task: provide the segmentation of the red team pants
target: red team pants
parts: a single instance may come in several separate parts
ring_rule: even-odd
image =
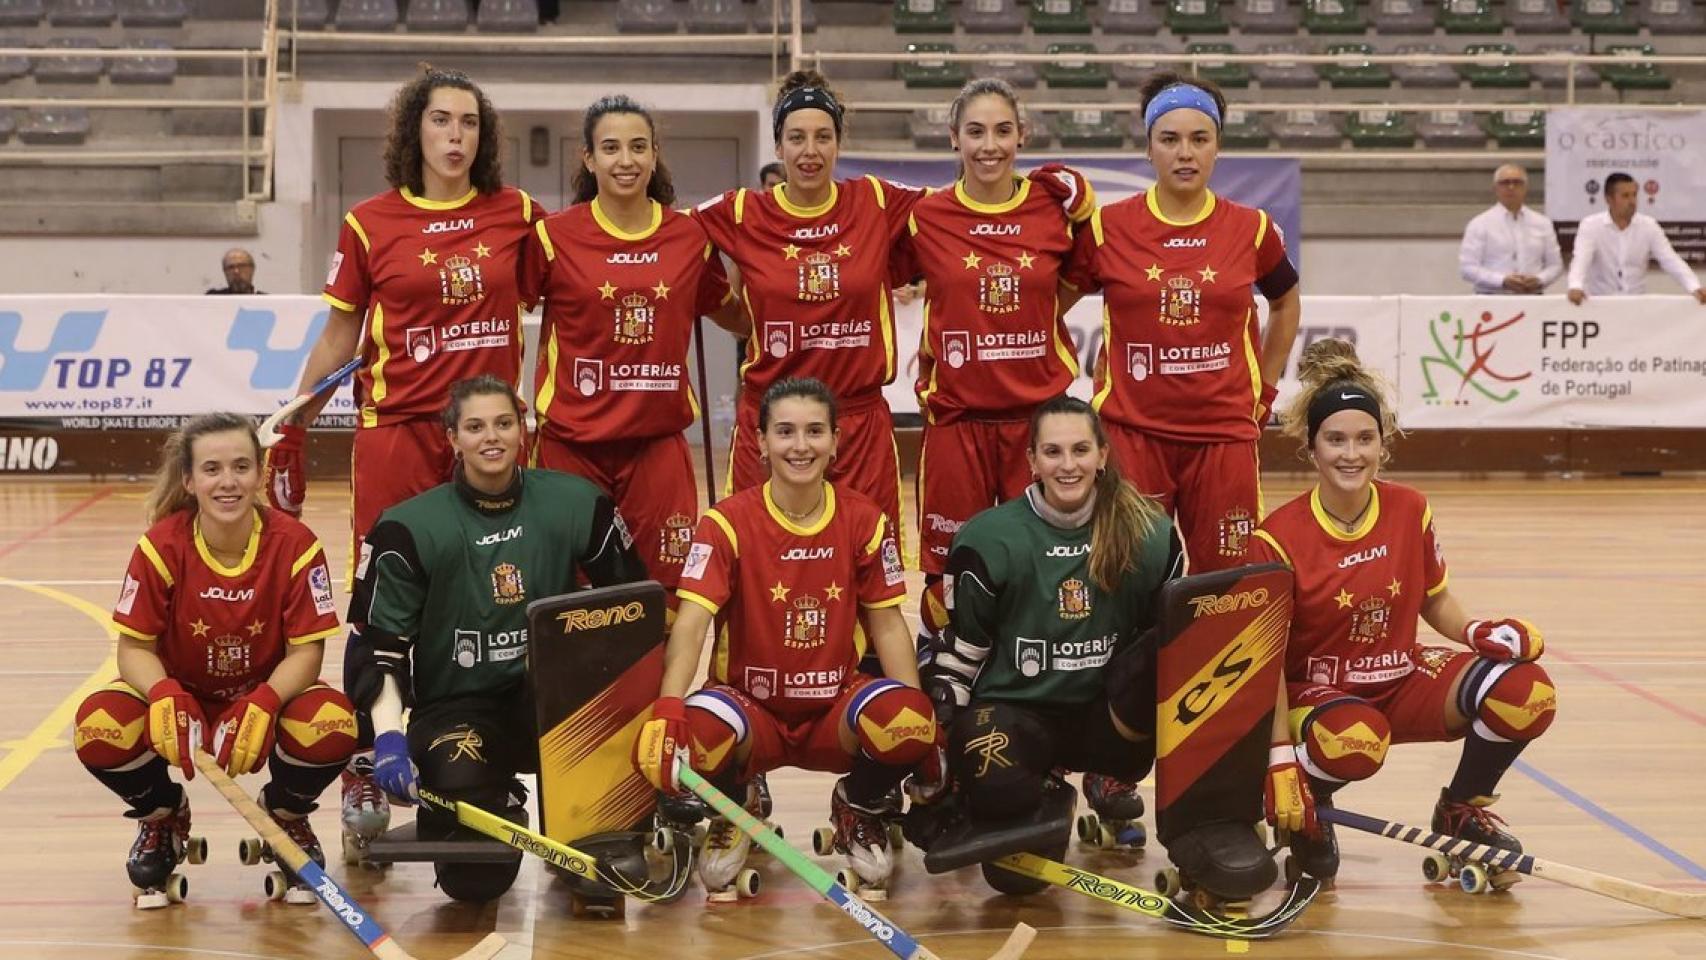
[[[688,444],[680,434],[602,443],[577,443],[553,435],[548,424],[541,432],[535,451],[536,465],[582,476],[609,492],[627,526],[650,576],[671,591],[675,589],[693,536],[698,510],[697,489]]]
[[[1158,501],[1165,513],[1175,516],[1187,553],[1189,573],[1196,574],[1239,566],[1248,543],[1262,516],[1257,447],[1255,440],[1213,443],[1167,439],[1104,420],[1115,462],[1124,477],[1143,493]]]
[[[962,419],[947,423],[925,425],[916,484],[920,537],[920,568],[927,574],[944,574],[952,539],[964,523],[985,509],[1021,495],[1033,477],[1026,455],[1029,443],[1029,423],[1027,419],[1009,420]]]
[[[1456,679],[1478,658],[1470,651],[1418,645],[1411,656],[1416,668],[1404,677],[1374,689],[1360,688],[1354,693],[1327,684],[1287,681],[1287,697],[1291,716],[1297,723],[1316,707],[1353,697],[1366,702],[1386,718],[1391,726],[1391,743],[1450,741],[1461,738],[1465,730],[1451,731],[1446,726],[1446,711]]]
[[[892,416],[879,391],[859,398],[837,398],[840,439],[835,457],[827,472],[827,480],[871,498],[888,518],[903,556],[907,553],[903,527],[900,522],[900,483],[898,453],[894,440]],[[770,471],[760,456],[758,423],[759,401],[745,399],[752,394],[743,391],[731,445],[729,494],[765,483]]]
[[[751,750],[737,777],[744,782],[759,774],[785,766],[834,773],[850,772],[854,754],[844,746],[840,735],[848,712],[861,690],[876,679],[854,673],[851,678],[821,712],[781,717],[743,690],[727,684],[709,684],[688,699],[689,707],[708,710],[726,725],[738,731],[743,723]],[[694,768],[713,766],[695,751]]]
[[[360,544],[386,509],[451,479],[454,456],[442,422],[435,418],[417,418],[387,425],[359,428],[355,432],[352,448],[352,501],[353,555],[359,555]]]

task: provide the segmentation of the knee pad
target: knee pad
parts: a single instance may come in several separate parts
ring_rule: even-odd
[[[1390,724],[1385,716],[1365,701],[1349,697],[1319,706],[1306,715],[1301,726],[1299,760],[1307,772],[1316,779],[1331,783],[1341,783],[1368,779],[1383,765],[1391,740]]]
[[[126,683],[116,681],[87,697],[75,712],[74,750],[80,762],[91,770],[122,770],[139,766],[153,756],[147,733],[148,702]]]
[[[283,705],[279,717],[276,748],[287,758],[301,765],[312,766],[343,765],[356,750],[358,733],[353,704],[344,694],[324,684],[315,684]]]
[[[685,700],[692,766],[705,777],[713,779],[729,767],[738,746],[746,742],[750,727],[744,708],[734,697],[716,689],[705,689],[692,694]]]
[[[1551,677],[1535,662],[1493,662],[1480,658],[1468,668],[1459,691],[1459,709],[1470,719],[1474,732],[1485,739],[1495,741],[1530,741],[1542,735],[1555,718],[1556,694]]]
[[[950,620],[946,603],[944,574],[926,574],[920,604],[920,616],[923,629],[932,637],[939,637]]]
[[[855,694],[846,711],[846,722],[855,735],[864,756],[887,766],[913,766],[923,761],[938,740],[933,707],[927,695],[921,691],[891,679],[870,682]]]
[[[1034,814],[1039,807],[1053,758],[1052,738],[1047,728],[1028,711],[1005,703],[975,702],[956,716],[950,739],[949,763],[973,820],[998,821]]]
[[[421,748],[420,741],[411,740],[412,752],[423,785],[449,799],[466,801],[496,814],[505,808],[515,770],[490,762],[490,750],[479,729],[465,722],[436,732]]]

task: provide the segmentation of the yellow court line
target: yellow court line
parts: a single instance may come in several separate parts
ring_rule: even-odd
[[[70,693],[21,741],[0,761],[0,790],[1,792],[43,752],[63,744],[60,734],[72,723],[77,706],[87,697],[117,675],[116,654],[110,650],[103,663],[74,690]],[[110,641],[117,639],[109,612],[82,598],[53,588],[0,577],[0,585],[18,588],[69,606],[84,614],[101,626]]]

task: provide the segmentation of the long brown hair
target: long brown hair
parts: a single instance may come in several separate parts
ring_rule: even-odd
[[[658,150],[658,140],[655,119],[649,111],[625,95],[611,95],[600,98],[588,107],[583,122],[583,151],[588,157],[595,152],[594,138],[598,121],[609,114],[628,114],[640,116],[646,121],[654,153],[654,168],[647,185],[647,197],[665,206],[671,206],[675,203],[676,195],[671,176]],[[572,204],[589,202],[599,194],[596,175],[582,162],[573,171],[571,183],[573,194]]]
[[[193,470],[194,442],[203,436],[230,431],[243,431],[250,440],[258,471],[261,467],[261,449],[253,420],[237,413],[216,412],[198,416],[185,423],[164,442],[152,487],[145,499],[145,514],[150,525],[179,510],[197,510],[196,498],[185,487],[185,479]]]
[[[1091,548],[1089,564],[1091,578],[1100,589],[1110,592],[1117,589],[1122,575],[1136,568],[1136,556],[1142,545],[1154,531],[1163,514],[1158,504],[1143,495],[1122,476],[1111,458],[1097,476],[1095,483],[1096,501],[1091,518]],[[1099,450],[1108,450],[1109,441],[1100,418],[1090,405],[1074,397],[1060,395],[1040,405],[1031,417],[1029,448],[1034,454],[1042,420],[1049,415],[1077,415],[1088,421]]]
[[[1310,406],[1323,391],[1340,384],[1356,385],[1377,400],[1381,411],[1379,422],[1384,450],[1389,453],[1391,446],[1401,433],[1384,378],[1363,366],[1352,343],[1340,338],[1327,338],[1312,342],[1302,351],[1297,372],[1304,387],[1281,414],[1283,434],[1299,441],[1302,454],[1306,456],[1310,442],[1308,424]]]
[[[983,96],[995,96],[1003,99],[1012,111],[1019,130],[1021,147],[1028,130],[1025,115],[1016,92],[1008,82],[995,76],[971,79],[963,86],[950,106],[948,120],[949,126],[955,137],[958,137],[965,110],[972,101]],[[965,174],[963,158],[957,175],[963,178]]]
[[[406,187],[416,194],[424,193],[424,164],[420,130],[421,122],[433,91],[445,87],[469,91],[476,99],[480,126],[478,147],[469,168],[472,187],[485,194],[495,193],[503,187],[499,149],[502,142],[501,122],[495,109],[481,89],[465,74],[455,71],[442,71],[422,62],[419,75],[397,91],[389,107],[390,126],[383,157],[386,179],[390,186],[398,189]]]

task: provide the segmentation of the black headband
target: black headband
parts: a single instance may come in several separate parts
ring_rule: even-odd
[[[785,119],[792,112],[803,109],[818,109],[830,114],[838,138],[842,132],[843,109],[827,89],[807,86],[793,89],[784,94],[777,103],[773,112],[773,136],[779,143]]]
[[[1382,412],[1379,399],[1361,385],[1350,381],[1340,381],[1328,385],[1316,393],[1308,408],[1308,441],[1312,444],[1321,425],[1328,417],[1340,411],[1353,409],[1365,412],[1374,419],[1382,436],[1384,432]]]

